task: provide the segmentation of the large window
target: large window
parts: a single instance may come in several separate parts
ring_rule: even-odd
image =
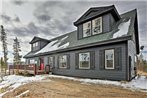
[[[59,56],[59,68],[67,68],[67,55],[61,55],[63,56]]]
[[[92,33],[93,35],[98,34],[102,32],[102,17],[98,17],[100,18],[97,18],[93,20],[92,21]]]
[[[114,49],[108,49],[110,50],[105,50],[105,69],[114,69]]]
[[[95,20],[89,21],[83,24],[83,37],[86,37],[97,34],[102,33],[102,17],[98,17],[98,18],[93,19]]]
[[[86,37],[91,36],[91,21],[84,23],[83,26],[83,37]]]
[[[79,68],[82,69],[90,69],[90,53],[88,52],[84,53],[79,53]]]

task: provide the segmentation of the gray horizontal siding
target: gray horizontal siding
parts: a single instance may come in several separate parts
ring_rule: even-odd
[[[100,78],[105,79],[120,80],[125,80],[126,78],[126,45],[124,44],[121,44],[117,45],[113,45],[101,47],[92,48],[80,50],[68,52],[66,52],[66,54],[70,54],[70,69],[58,69],[57,66],[57,58],[59,54],[54,55],[55,57],[55,69],[53,71],[54,74],[66,75],[71,76],[85,77],[90,78]],[[100,67],[99,62],[99,50],[111,48],[115,48],[117,47],[121,47],[122,51],[122,69],[118,71],[116,70],[100,70],[99,65]],[[86,69],[88,70],[80,69],[75,69],[76,63],[75,54],[81,52],[85,52],[83,51],[87,52],[85,51],[94,51],[95,53],[95,68],[93,69]]]
[[[119,44],[115,44],[111,45],[99,46],[91,48],[84,49],[71,51],[69,52],[60,53],[52,55],[49,55],[44,57],[44,62],[46,66],[48,63],[47,57],[52,56],[56,57],[55,58],[55,63],[53,71],[53,74],[63,75],[72,76],[82,77],[89,78],[99,78],[104,79],[121,80],[126,80],[126,63],[127,65],[126,60],[126,43],[123,43]],[[121,52],[122,52],[121,59],[122,63],[121,70],[103,70],[105,69],[101,70],[100,67],[100,63],[99,65],[100,60],[99,55],[100,50],[114,48],[118,48],[118,47],[122,49]],[[94,51],[95,57],[94,59],[95,63],[94,61],[95,66],[94,69],[76,69],[76,53],[84,52],[88,52],[86,51]],[[70,68],[68,69],[62,69],[58,68],[58,56],[63,54],[69,54],[70,58]]]

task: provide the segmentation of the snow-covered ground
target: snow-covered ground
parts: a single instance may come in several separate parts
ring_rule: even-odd
[[[79,81],[83,83],[88,83],[101,84],[105,84],[119,86],[133,90],[140,90],[146,92],[147,92],[147,76],[138,76],[134,78],[134,79],[129,82],[125,82],[115,81],[106,80],[92,79],[82,79],[71,77],[61,76],[53,75],[49,75],[49,77],[53,77],[58,78],[67,79],[75,81]]]
[[[48,77],[53,78],[51,77],[65,79],[76,81],[82,82],[80,83],[84,84],[87,83],[98,84],[102,84],[113,85],[122,87],[127,88],[133,90],[138,90],[142,91],[147,92],[147,76],[143,76],[137,77],[131,81],[129,82],[125,82],[113,81],[107,80],[91,79],[84,79],[80,78],[68,77],[64,76],[50,75],[37,75],[33,77],[28,77],[13,75],[8,75],[10,76],[5,76],[4,79],[5,80],[0,83],[0,90],[1,88],[5,88],[7,87],[12,89],[10,91],[13,91],[15,89],[24,84],[29,83],[35,81],[41,81],[46,78]],[[5,92],[0,94],[0,97],[4,94],[8,92],[10,92],[8,91]]]
[[[1,91],[2,88],[8,88],[6,87],[10,88],[10,90],[3,93],[0,92],[0,94],[0,98],[1,98],[1,96],[2,96],[6,93],[10,91],[12,91],[20,86],[25,84],[28,83],[35,81],[40,81],[46,78],[47,77],[49,76],[47,75],[38,75],[30,77],[21,76],[15,75],[11,75],[3,77],[4,81],[3,80],[0,84],[0,91]]]

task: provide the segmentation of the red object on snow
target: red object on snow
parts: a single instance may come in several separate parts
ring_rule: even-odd
[[[40,68],[42,70],[44,70],[44,64],[42,62]]]

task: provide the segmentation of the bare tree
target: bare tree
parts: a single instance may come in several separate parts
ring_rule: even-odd
[[[1,24],[1,38],[3,50],[4,58],[4,64],[5,68],[4,66],[5,70],[5,74],[6,76],[7,64],[7,60],[8,60],[7,56],[8,52],[7,47],[7,41],[6,43],[7,39],[7,36],[5,32],[4,28]]]

